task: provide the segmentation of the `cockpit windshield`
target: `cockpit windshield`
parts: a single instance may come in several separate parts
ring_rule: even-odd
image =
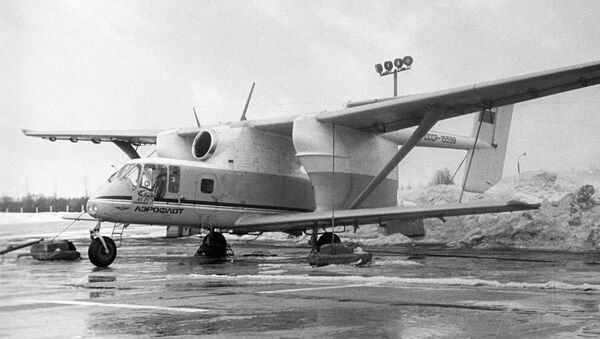
[[[139,166],[135,164],[127,164],[109,178],[109,181],[116,180],[120,180],[125,178],[129,180],[134,188],[137,186],[140,170]]]

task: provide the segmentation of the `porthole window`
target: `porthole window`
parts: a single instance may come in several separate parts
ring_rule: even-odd
[[[214,190],[214,180],[210,179],[202,179],[201,182],[201,192],[204,193],[212,193]]]

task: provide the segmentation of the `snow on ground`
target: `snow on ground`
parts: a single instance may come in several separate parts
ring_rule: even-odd
[[[174,280],[193,279],[197,281],[222,282],[244,285],[262,285],[266,283],[285,284],[305,284],[322,286],[333,285],[337,288],[341,285],[399,286],[404,285],[416,285],[420,286],[429,285],[471,286],[485,286],[499,288],[531,289],[595,291],[600,291],[600,285],[587,283],[579,284],[574,284],[557,281],[552,281],[536,283],[518,282],[500,282],[496,280],[479,279],[470,277],[440,278],[421,278],[377,276],[359,276],[337,275],[330,276],[320,275],[281,275],[277,273],[270,274],[246,275],[189,274],[185,275],[173,274],[167,275],[166,280]]]
[[[41,213],[0,213],[0,225],[9,224],[37,223],[44,222],[65,222],[61,217],[67,213],[64,212],[45,212]]]
[[[344,233],[340,227],[338,231],[343,241],[357,242],[366,245],[389,245],[413,242],[444,242],[457,247],[492,248],[501,248],[505,247],[575,251],[600,250],[600,194],[594,191],[600,187],[600,170],[556,174],[556,173],[541,171],[523,173],[514,177],[506,178],[491,188],[484,194],[465,193],[462,201],[489,200],[507,201],[515,199],[532,203],[539,202],[543,205],[536,211],[475,215],[448,218],[446,224],[437,219],[425,219],[426,236],[422,239],[414,240],[399,234],[386,235],[384,228],[373,225],[360,226],[355,232],[353,227],[347,227]],[[402,205],[433,205],[457,203],[460,195],[460,187],[455,185],[441,185],[400,192],[399,199]],[[0,225],[43,222],[65,222],[61,219],[64,213],[0,213]],[[285,233],[275,232],[262,234],[260,239],[288,241],[304,245],[310,239],[306,234],[295,238]],[[231,239],[251,240],[257,236],[248,235],[241,237],[227,235]],[[153,228],[159,229],[158,236],[164,236],[162,228]]]

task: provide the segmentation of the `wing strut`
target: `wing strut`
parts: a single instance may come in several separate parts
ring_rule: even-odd
[[[408,140],[403,145],[389,162],[384,167],[381,171],[364,189],[350,205],[348,209],[356,209],[364,202],[372,192],[398,164],[415,146],[417,142],[423,138],[438,121],[448,109],[442,109],[438,107],[430,107],[425,114],[424,118]]]
[[[141,158],[139,154],[137,152],[133,147],[131,143],[127,142],[114,140],[113,143],[117,146],[125,153],[129,156],[130,159],[137,159]]]

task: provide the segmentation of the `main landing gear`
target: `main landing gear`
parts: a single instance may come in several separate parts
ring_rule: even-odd
[[[328,244],[336,244],[341,243],[340,237],[331,232],[325,232],[319,236],[316,228],[311,234],[311,238],[309,241],[309,245],[311,245],[312,249],[311,253],[315,253],[320,251],[321,246]]]
[[[320,251],[321,246],[328,244],[337,243],[341,243],[340,237],[331,232],[326,232],[321,235],[316,242],[316,244],[315,248],[317,252]]]
[[[211,228],[210,232],[205,236],[201,245],[195,254],[195,256],[203,255],[207,257],[215,258],[219,258],[223,257],[227,255],[235,255],[221,232],[216,232]]]
[[[324,233],[317,239],[318,233],[316,228],[314,228],[309,243],[312,247],[312,250],[308,257],[309,264],[315,266],[321,266],[334,264],[355,265],[359,265],[368,263],[372,261],[372,253],[364,252],[358,244],[346,243],[342,244],[339,237],[335,234],[331,232]]]
[[[107,267],[113,262],[116,257],[117,251],[117,247],[114,241],[110,237],[102,236],[99,233],[101,223],[99,220],[95,227],[90,230],[90,237],[92,241],[88,249],[88,255],[89,259],[95,266],[100,267]]]

